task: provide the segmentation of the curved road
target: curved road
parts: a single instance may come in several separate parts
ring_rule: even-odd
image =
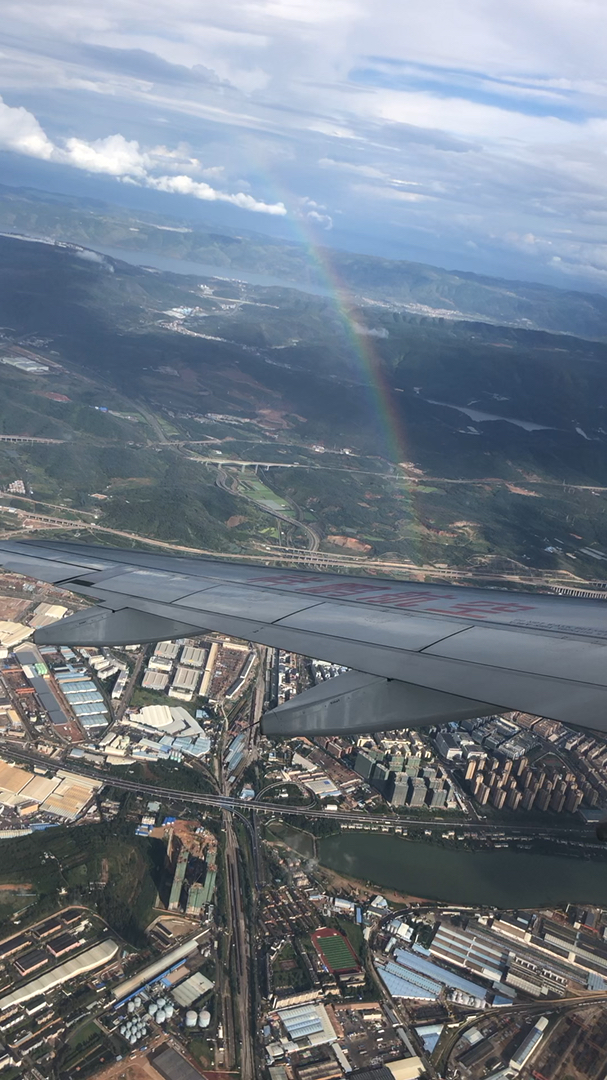
[[[216,485],[228,493],[251,503],[257,508],[292,527],[296,526],[305,535],[308,545],[308,550],[314,552],[318,550],[320,543],[320,538],[314,529],[300,519],[301,509],[293,500],[281,496],[284,500],[289,502],[298,516],[296,520],[278,511],[262,505],[255,499],[245,493],[234,489],[233,485],[228,483],[228,475],[221,465],[218,469]]]

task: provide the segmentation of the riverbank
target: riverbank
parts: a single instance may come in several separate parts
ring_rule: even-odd
[[[411,842],[399,837],[352,831],[320,840],[317,845],[319,865],[342,879],[384,894],[389,891],[401,897],[422,897],[441,902],[480,906],[493,906],[506,909],[539,907],[546,904],[587,903],[607,906],[607,861],[552,855],[540,855],[507,849],[472,851],[468,849],[455,850],[421,842]]]
[[[331,891],[344,892],[349,896],[354,896],[362,902],[368,902],[379,890],[374,885],[320,864],[318,860],[318,839],[311,834],[280,822],[272,822],[267,831],[267,836],[272,842],[292,850],[315,864],[314,869],[315,877]],[[396,905],[404,905],[416,902],[423,903],[427,898],[416,896],[388,887],[381,890],[387,900]]]

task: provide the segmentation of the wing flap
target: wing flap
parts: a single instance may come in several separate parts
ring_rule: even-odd
[[[261,721],[262,734],[273,736],[286,737],[316,735],[341,735],[364,734],[391,729],[427,727],[442,723],[491,714],[495,710],[488,704],[364,674],[360,672],[350,672],[319,684],[264,715]]]
[[[121,608],[115,611],[103,607],[76,614],[51,625],[35,630],[34,641],[38,645],[95,646],[145,644],[200,633],[203,628],[166,616],[160,616],[128,607]]]

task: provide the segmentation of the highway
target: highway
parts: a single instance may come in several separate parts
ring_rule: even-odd
[[[301,520],[301,509],[293,500],[281,495],[283,501],[289,502],[293,508],[296,517],[292,518],[278,510],[272,508],[240,490],[237,484],[237,477],[232,477],[230,483],[230,477],[223,468],[219,468],[216,481],[216,485],[228,493],[251,503],[258,509],[286,524],[291,528],[296,527],[305,536],[308,546],[308,551],[313,552],[318,551],[320,544],[320,537],[314,529]]]
[[[513,838],[529,838],[535,835],[567,837],[588,841],[591,830],[578,826],[543,826],[539,829],[526,823],[518,826],[484,822],[465,822],[434,818],[429,816],[408,818],[394,815],[375,815],[354,811],[331,811],[317,807],[294,806],[288,803],[267,803],[259,801],[246,802],[234,796],[208,793],[193,793],[156,785],[147,785],[121,777],[109,776],[100,769],[87,768],[76,762],[52,759],[27,749],[6,739],[0,739],[0,745],[5,754],[16,760],[44,767],[49,770],[69,768],[71,772],[104,782],[120,789],[134,791],[180,802],[216,807],[224,811],[237,810],[242,812],[249,810],[261,813],[332,819],[336,821],[351,824],[397,827],[419,827],[439,829],[454,829],[458,832],[482,833]]]
[[[78,520],[57,518],[19,510],[20,521],[27,519],[28,525],[23,528],[26,539],[34,529],[57,529],[65,532],[73,530],[86,531],[92,536],[101,534],[131,541],[137,541],[164,551],[243,563],[260,564],[265,567],[274,563],[310,566],[315,570],[357,569],[372,573],[379,570],[382,575],[398,576],[423,573],[432,575],[432,580],[467,584],[469,580],[520,584],[555,589],[577,587],[588,588],[588,581],[570,570],[547,570],[519,567],[515,572],[497,571],[477,566],[461,569],[413,562],[405,559],[394,561],[336,553],[320,552],[319,539],[312,527],[303,522],[284,517],[284,522],[304,530],[309,547],[300,549],[268,544],[263,553],[223,551],[204,549],[157,539],[103,525],[94,520],[90,511],[78,511],[84,518]],[[0,536],[9,539],[24,539],[20,531],[0,531]],[[68,513],[74,513],[73,508],[49,504]],[[281,517],[276,511],[273,516]]]

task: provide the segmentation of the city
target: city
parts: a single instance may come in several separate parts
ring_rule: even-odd
[[[596,0],[221,0],[4,1],[0,33],[0,1080],[607,1080],[607,202],[607,5]]]
[[[602,775],[607,743],[541,718],[518,714],[462,722],[443,729],[275,742],[260,736],[257,722],[262,711],[342,672],[334,665],[216,635],[119,649],[75,649],[33,645],[33,630],[72,613],[81,601],[54,587],[6,573],[0,599],[1,837],[23,853],[23,871],[2,873],[0,1025],[3,1076],[77,1076],[182,1078],[239,1070],[247,1080],[269,1073],[271,1080],[411,1080],[423,1076],[478,1080],[553,1075],[554,1061],[567,1058],[577,1077],[599,1080],[607,1062],[604,1033],[607,986],[607,910],[595,903],[524,906],[512,911],[490,902],[440,904],[339,871],[323,853],[329,841],[369,835],[429,852],[511,852],[569,853],[582,866],[603,856],[590,831],[607,797]],[[127,879],[118,879],[126,860],[134,866]]]

